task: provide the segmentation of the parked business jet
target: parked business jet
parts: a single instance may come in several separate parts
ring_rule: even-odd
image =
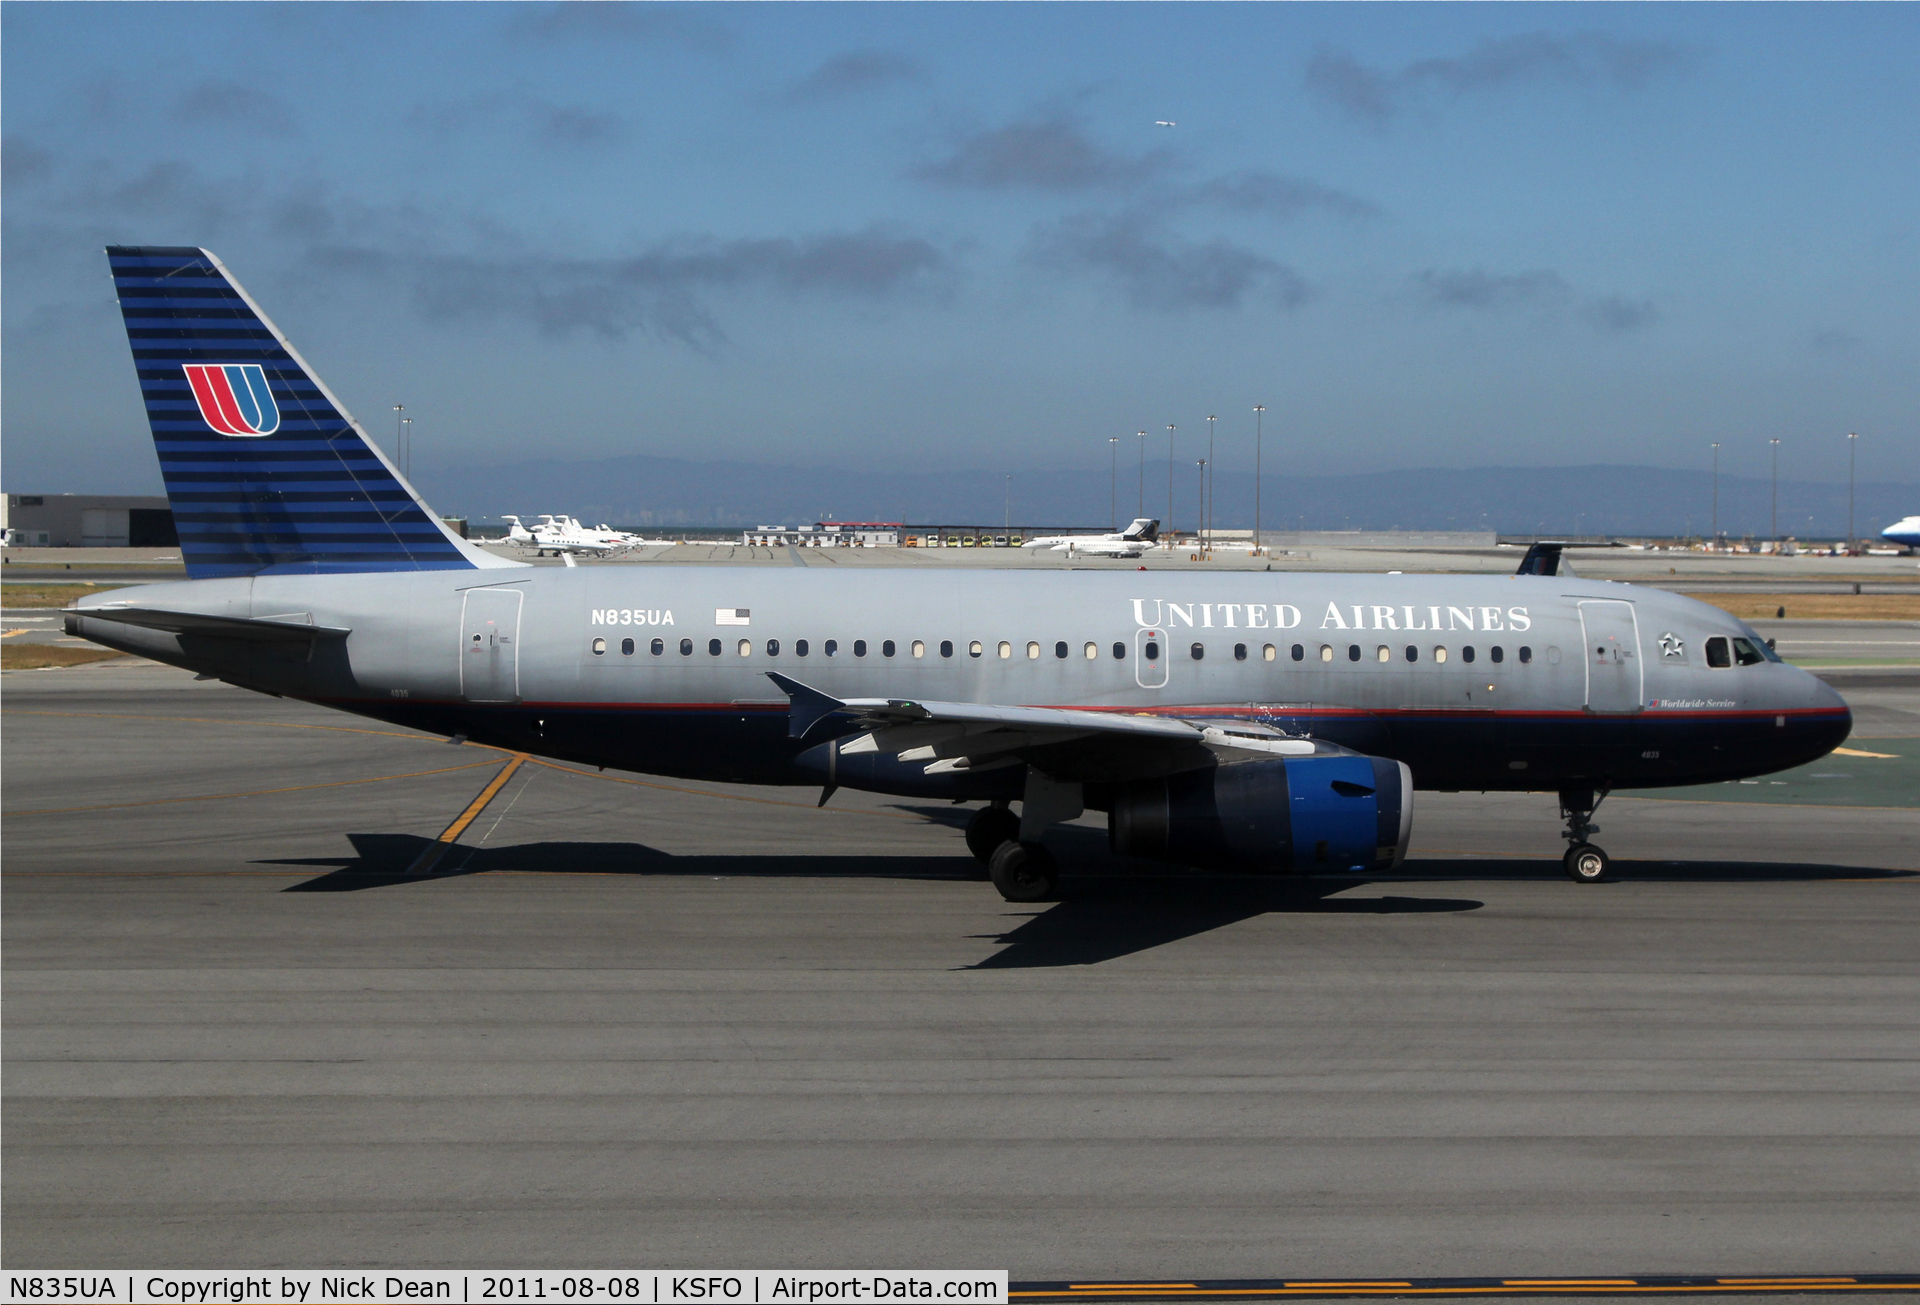
[[[1670,593],[1536,572],[1511,576],[726,568],[717,566],[541,569],[482,551],[449,532],[216,258],[197,248],[113,247],[108,252],[190,579],[92,594],[65,613],[70,633],[243,686],[417,728],[583,764],[707,780],[856,789],[980,803],[966,841],[1008,900],[1045,900],[1058,881],[1043,835],[1088,809],[1106,812],[1114,852],[1204,867],[1280,873],[1363,871],[1397,865],[1408,849],[1415,788],[1554,791],[1566,818],[1566,871],[1582,883],[1605,878],[1609,859],[1592,841],[1594,808],[1611,791],[1744,778],[1815,760],[1846,739],[1852,719],[1841,697],[1724,611]]]
[[[534,526],[525,526],[517,516],[506,515],[502,518],[509,523],[508,541],[534,548],[537,556],[586,555],[604,556],[629,546],[626,537],[615,532],[587,530],[570,516],[540,515]]]
[[[1060,551],[1098,556],[1137,558],[1157,540],[1157,519],[1137,518],[1123,532],[1042,536],[1022,543],[1022,549]]]
[[[1881,531],[1881,537],[1895,544],[1899,544],[1915,549],[1920,549],[1920,515],[1906,517]]]

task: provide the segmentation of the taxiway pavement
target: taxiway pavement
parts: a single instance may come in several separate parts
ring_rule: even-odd
[[[955,809],[842,792],[822,811],[809,790],[758,790],[524,765],[432,880],[400,872],[499,769],[501,755],[248,693],[146,663],[121,662],[4,677],[4,1257],[8,1266],[1008,1266],[1016,1279],[1910,1272],[1920,1147],[1920,809],[1758,801],[1612,798],[1600,814],[1617,879],[1583,888],[1562,877],[1551,797],[1420,794],[1413,861],[1395,876],[1276,884],[1098,869],[1104,838],[1092,821],[1056,833],[1069,873],[1062,902],[1012,907],[970,876]],[[1898,676],[1873,681],[1856,751],[1919,752],[1920,686]]]

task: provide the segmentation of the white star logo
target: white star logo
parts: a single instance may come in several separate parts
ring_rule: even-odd
[[[1685,649],[1684,640],[1670,631],[1660,635],[1657,641],[1664,657],[1675,658],[1683,656]]]

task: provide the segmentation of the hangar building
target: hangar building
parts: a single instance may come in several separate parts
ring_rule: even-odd
[[[0,527],[8,544],[26,546],[77,547],[163,547],[179,545],[174,521],[167,497],[64,494],[8,494],[0,495]]]

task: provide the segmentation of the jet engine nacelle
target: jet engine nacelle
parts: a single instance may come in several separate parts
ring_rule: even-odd
[[[1412,777],[1406,764],[1384,758],[1346,753],[1236,763],[1118,786],[1110,802],[1110,843],[1115,853],[1211,868],[1275,872],[1358,871],[1395,867],[1404,859],[1410,838],[1413,797]]]

